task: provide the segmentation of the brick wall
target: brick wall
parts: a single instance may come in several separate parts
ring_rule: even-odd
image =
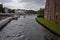
[[[60,23],[60,0],[46,0],[46,4],[45,9],[44,18],[48,20],[55,21],[56,23]]]

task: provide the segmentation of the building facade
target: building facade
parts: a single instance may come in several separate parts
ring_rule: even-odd
[[[60,24],[60,0],[46,0],[46,4],[44,14],[44,18],[47,20],[55,21],[55,22]]]

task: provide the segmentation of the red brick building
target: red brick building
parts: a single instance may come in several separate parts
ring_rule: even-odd
[[[55,21],[55,22],[60,24],[60,0],[46,0],[45,12],[44,13],[44,18],[48,20]]]

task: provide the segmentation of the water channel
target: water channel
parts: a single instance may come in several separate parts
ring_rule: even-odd
[[[26,17],[22,16],[19,16],[21,17],[17,19],[19,20],[13,20],[8,24],[5,26],[6,27],[1,30],[3,31],[0,31],[0,40],[60,40],[60,37],[57,37],[57,36],[53,34],[42,26],[43,25],[38,24],[35,19],[36,15],[27,15]]]

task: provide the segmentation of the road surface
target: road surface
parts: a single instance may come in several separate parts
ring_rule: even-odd
[[[0,33],[0,40],[44,40],[44,36],[45,28],[44,28],[39,24],[35,21],[35,17],[37,16],[26,16],[26,18],[23,16],[22,16],[17,20],[13,20],[3,29],[2,30]]]

